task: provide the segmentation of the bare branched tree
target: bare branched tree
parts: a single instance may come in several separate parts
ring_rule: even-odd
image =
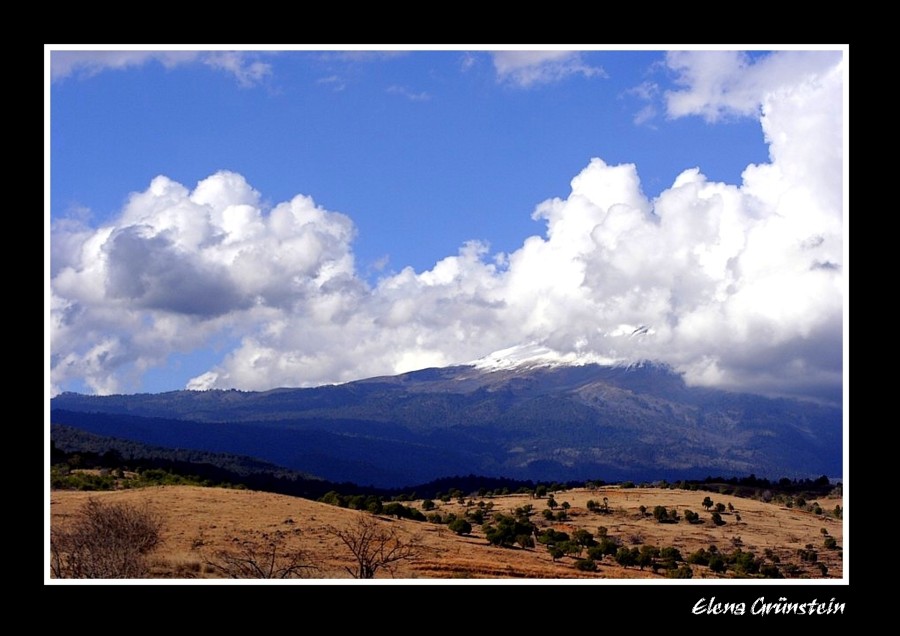
[[[285,536],[280,530],[273,533],[263,533],[261,540],[246,539],[237,541],[237,546],[232,550],[220,550],[211,558],[206,560],[207,565],[228,578],[243,579],[276,579],[303,578],[318,570],[317,566],[311,562],[308,554],[301,550],[292,550],[285,548]]]
[[[354,567],[345,566],[345,570],[353,577],[359,579],[373,579],[377,571],[382,568],[393,574],[393,566],[400,562],[414,560],[420,555],[424,548],[417,538],[403,539],[394,527],[380,522],[374,516],[360,515],[354,525],[344,529],[328,528],[329,533],[339,538],[345,547],[351,554],[356,563]]]
[[[103,503],[91,498],[78,513],[76,519],[65,527],[51,527],[50,547],[51,551],[51,575],[57,578],[142,578],[148,575],[146,556],[161,543],[162,519],[147,507],[138,507],[125,503]]]

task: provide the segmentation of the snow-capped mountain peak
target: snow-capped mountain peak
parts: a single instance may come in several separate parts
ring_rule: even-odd
[[[524,345],[519,345],[493,352],[468,364],[484,371],[493,371],[523,368],[570,366],[582,366],[588,364],[610,365],[621,364],[621,360],[599,356],[592,352],[570,352],[564,354],[537,343],[532,343]]]

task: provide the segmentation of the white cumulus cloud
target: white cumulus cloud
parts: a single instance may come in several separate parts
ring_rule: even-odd
[[[666,64],[676,75],[676,82],[683,88],[665,93],[669,116],[701,115],[710,122],[727,115],[751,116],[756,114],[763,100],[772,92],[794,85],[805,78],[816,77],[835,65],[842,57],[841,51],[804,51],[796,50],[765,55],[754,61],[747,53],[738,51],[674,51],[667,54]]]

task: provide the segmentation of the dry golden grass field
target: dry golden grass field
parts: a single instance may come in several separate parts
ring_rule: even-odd
[[[677,547],[685,558],[692,552],[714,545],[722,552],[731,552],[736,546],[761,558],[767,548],[780,558],[780,567],[795,563],[800,578],[824,578],[818,566],[800,561],[798,550],[811,543],[827,568],[827,579],[843,576],[843,525],[841,520],[775,504],[700,491],[645,488],[622,489],[612,486],[592,490],[578,489],[555,493],[556,501],[570,504],[566,523],[548,522],[540,515],[547,506],[547,498],[536,499],[526,495],[493,496],[494,512],[508,513],[530,503],[536,513],[530,518],[539,528],[552,527],[568,533],[582,527],[596,536],[600,525],[627,547],[645,545]],[[374,518],[370,514],[303,499],[255,491],[183,486],[158,487],[104,492],[52,491],[50,499],[51,527],[64,528],[88,499],[146,505],[163,519],[162,544],[150,556],[152,578],[206,579],[224,576],[211,563],[248,540],[262,544],[277,536],[281,553],[301,550],[317,569],[307,572],[308,578],[351,578],[345,567],[353,566],[353,558],[332,530],[351,528],[362,518]],[[392,570],[380,569],[375,578],[422,579],[426,578],[513,579],[665,579],[665,571],[655,574],[648,568],[620,567],[610,555],[602,559],[596,572],[576,571],[573,556],[554,561],[541,543],[530,549],[490,546],[477,524],[470,536],[456,536],[446,525],[376,516],[377,523],[419,546],[415,560],[397,562]],[[687,523],[659,524],[649,512],[658,505],[701,513],[702,524]],[[724,525],[714,526],[701,503],[708,494],[714,501],[734,505],[734,513],[723,513]],[[716,574],[703,565],[692,565],[693,578],[730,578],[732,573]],[[464,514],[466,505],[436,501],[436,512]],[[609,513],[601,514],[587,511],[587,500],[601,501],[606,497]],[[818,500],[824,510],[832,510],[842,499],[829,496]],[[823,548],[824,528],[837,542],[837,549]],[[643,517],[638,508],[643,505],[648,511]],[[420,506],[422,501],[405,504]]]

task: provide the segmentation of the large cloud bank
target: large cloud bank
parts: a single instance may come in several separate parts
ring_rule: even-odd
[[[668,59],[684,90],[667,95],[671,116],[746,111],[753,104],[770,148],[770,163],[747,166],[741,185],[710,182],[698,168],[687,169],[656,200],[642,195],[637,167],[592,160],[572,181],[569,197],[540,202],[532,216],[547,223],[545,235],[529,237],[513,254],[491,254],[487,245],[472,241],[421,274],[407,268],[370,286],[355,271],[352,247],[355,229],[349,216],[324,209],[304,195],[264,210],[261,197],[240,174],[219,171],[190,189],[161,176],[130,199],[113,223],[95,229],[67,219],[52,228],[52,384],[57,392],[79,379],[98,394],[131,390],[147,369],[164,363],[171,353],[221,348],[216,365],[189,381],[188,388],[266,389],[278,386],[305,386],[469,361],[515,344],[536,343],[575,358],[626,361],[649,359],[670,363],[692,383],[761,392],[839,398],[842,378],[842,326],[844,278],[842,115],[843,67],[840,54],[774,57],[765,61],[778,71],[766,74],[745,60],[679,52]],[[731,83],[717,79],[725,68]]]

